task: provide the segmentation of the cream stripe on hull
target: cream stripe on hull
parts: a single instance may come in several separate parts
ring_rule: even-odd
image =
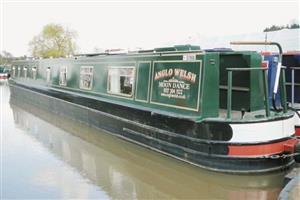
[[[300,126],[300,117],[296,117],[295,122],[295,126]],[[300,110],[297,111],[300,116]]]
[[[276,140],[284,138],[289,137],[295,134],[294,124],[298,117],[295,114],[294,117],[282,120],[274,121],[269,121],[257,123],[251,123],[233,124],[229,125],[232,127],[233,132],[233,136],[230,142],[239,143],[246,143],[265,142],[273,140]]]

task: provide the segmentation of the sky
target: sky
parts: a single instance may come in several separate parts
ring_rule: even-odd
[[[77,33],[77,39],[78,53],[86,53],[93,52],[96,48],[100,49],[121,48],[132,48],[140,47],[145,49],[162,46],[165,44],[175,43],[196,34],[207,38],[217,36],[223,36],[250,33],[262,32],[264,28],[268,27],[274,24],[279,25],[284,25],[289,24],[293,20],[299,21],[299,0],[222,0],[199,1],[191,0],[182,1],[176,0],[155,0],[151,1],[147,0],[112,0],[108,1],[94,0],[51,0],[0,0],[0,51],[4,50],[10,52],[15,56],[30,55],[28,44],[33,37],[41,32],[43,26],[49,23],[57,23],[76,31]]]

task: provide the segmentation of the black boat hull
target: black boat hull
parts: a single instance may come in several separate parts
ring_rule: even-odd
[[[117,105],[113,105],[108,103],[103,104],[87,98],[74,95],[70,95],[49,90],[43,90],[36,88],[31,88],[13,83],[10,83],[11,95],[11,101],[22,100],[22,102],[33,105],[38,108],[56,113],[97,128],[106,130],[117,136],[126,140],[175,158],[203,168],[215,171],[233,173],[264,173],[287,169],[294,164],[294,159],[289,157],[278,159],[273,159],[269,157],[258,156],[246,157],[228,155],[228,149],[230,145],[228,141],[231,136],[230,130],[223,129],[225,133],[225,137],[215,141],[203,138],[194,138],[189,136],[193,133],[179,134],[175,132],[180,131],[180,124],[177,124],[178,127],[172,132],[168,123],[176,124],[178,121],[144,111],[134,110]],[[183,128],[193,124],[194,122],[187,121],[183,123]],[[163,124],[154,123],[163,120],[167,129],[162,129]],[[99,104],[98,108],[94,106]],[[202,135],[210,135],[206,133]]]

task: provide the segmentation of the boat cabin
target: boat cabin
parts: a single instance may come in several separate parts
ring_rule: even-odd
[[[265,104],[264,81],[263,70],[242,70],[261,67],[261,57],[257,52],[211,51],[202,51],[199,46],[185,45],[173,46],[175,47],[157,48],[152,50],[115,54],[111,53],[79,55],[68,58],[16,61],[12,68],[12,77],[16,82],[21,81],[33,86],[37,85],[55,90],[61,90],[78,95],[88,96],[94,99],[98,99],[150,111],[154,113],[192,119],[196,121],[208,118],[224,117],[228,111],[238,114],[229,116],[231,118],[241,119],[241,112],[250,112],[264,109]],[[228,95],[228,87],[231,92],[229,99]],[[231,75],[231,84],[227,83]]]

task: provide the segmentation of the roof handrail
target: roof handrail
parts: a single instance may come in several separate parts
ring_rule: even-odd
[[[282,66],[282,56],[283,52],[282,48],[280,44],[276,42],[258,41],[233,41],[235,42],[230,42],[231,45],[273,45],[277,47],[279,52],[279,55],[277,69],[275,78],[275,82],[272,97],[272,101],[273,107],[276,111],[280,111],[279,110],[276,106],[275,100],[277,92],[278,92],[278,88],[280,77]],[[281,104],[285,113],[287,112],[286,95],[286,89],[285,87],[281,87],[283,91],[282,90],[283,95]],[[285,85],[285,77],[282,77],[283,80],[281,80],[282,84]],[[284,71],[283,72],[284,74]]]

